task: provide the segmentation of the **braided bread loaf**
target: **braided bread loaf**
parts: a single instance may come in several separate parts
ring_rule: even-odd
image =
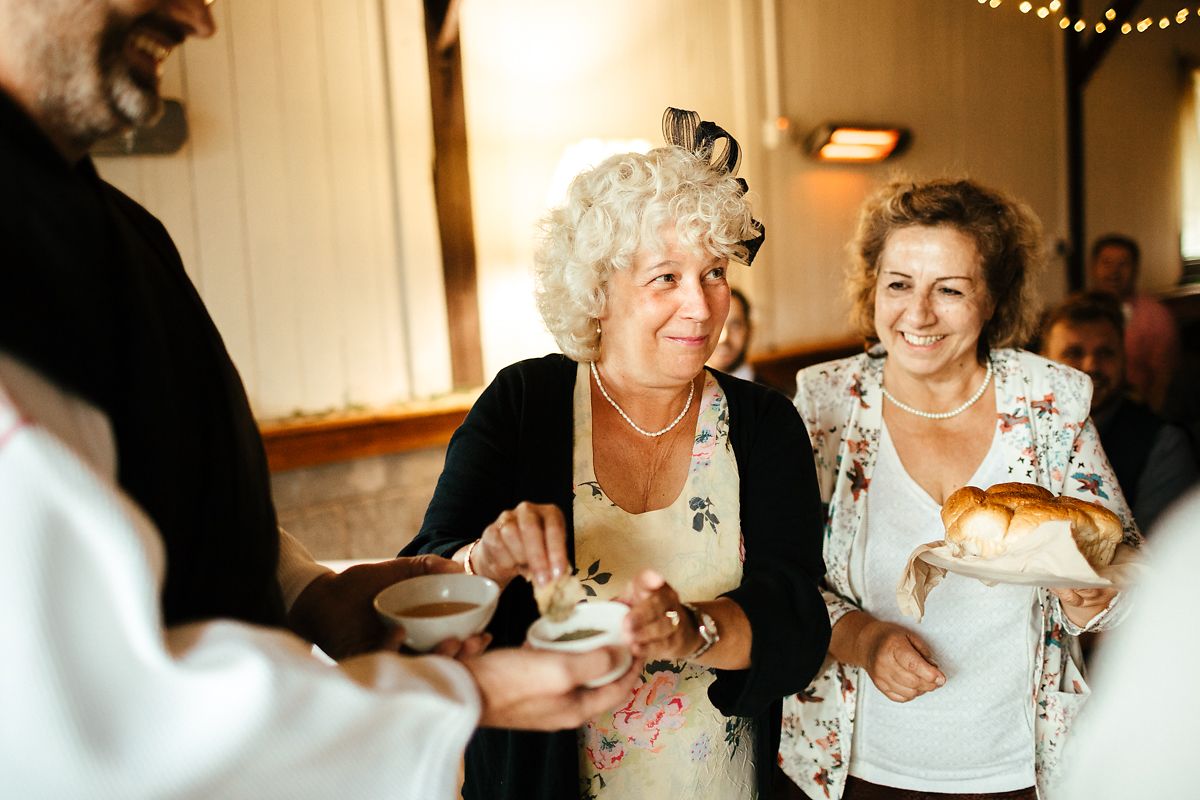
[[[968,485],[951,494],[942,506],[941,517],[946,530],[946,541],[961,554],[991,558],[1007,552],[1007,542],[1031,532],[1044,522],[1059,520],[1069,521],[1075,544],[1094,569],[1111,563],[1116,546],[1123,537],[1122,525],[1116,514],[1097,504],[1065,496],[1057,497],[1038,485],[1021,483],[1003,483],[991,487],[986,491]]]

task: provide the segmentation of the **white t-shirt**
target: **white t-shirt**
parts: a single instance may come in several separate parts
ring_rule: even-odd
[[[855,542],[850,569],[851,584],[871,616],[910,628],[930,646],[935,660],[947,679],[946,684],[907,703],[895,703],[880,692],[869,679],[861,681],[851,753],[850,774],[872,783],[914,790],[966,793],[1005,792],[1035,785],[1032,694],[1034,649],[1030,629],[1036,595],[1033,587],[999,584],[989,587],[978,581],[951,573],[928,595],[924,619],[919,624],[899,612],[895,590],[913,548],[944,537],[939,505],[906,473],[885,425],[869,493],[865,534]],[[1009,479],[997,437],[969,484],[984,488]]]
[[[151,522],[113,482],[115,455],[107,419],[97,409],[59,390],[0,353],[0,529],[4,546],[0,601],[0,797],[27,798],[413,798],[457,798],[459,759],[479,717],[478,691],[465,667],[449,659],[379,653],[328,666],[313,658],[309,644],[286,632],[224,620],[163,628],[159,607],[165,553]]]

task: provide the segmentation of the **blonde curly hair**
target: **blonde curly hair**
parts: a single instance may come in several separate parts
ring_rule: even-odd
[[[577,361],[591,361],[600,357],[597,321],[605,312],[608,281],[613,270],[628,269],[639,249],[660,247],[662,228],[672,223],[681,247],[745,262],[748,249],[741,243],[758,235],[751,224],[751,209],[739,181],[683,147],[668,146],[641,153],[618,154],[576,177],[570,186],[566,204],[551,211],[541,222],[542,237],[535,253],[536,302],[543,321],[564,354]]]
[[[905,227],[948,225],[972,239],[980,256],[983,276],[994,310],[981,331],[977,355],[982,363],[990,348],[1025,345],[1036,331],[1040,310],[1035,283],[1045,261],[1041,223],[1028,205],[967,179],[938,179],[922,182],[894,180],[867,200],[861,210],[856,233],[849,246],[852,258],[847,274],[847,290],[852,302],[852,315],[868,346],[879,342],[875,327],[874,306],[880,256],[892,232]]]

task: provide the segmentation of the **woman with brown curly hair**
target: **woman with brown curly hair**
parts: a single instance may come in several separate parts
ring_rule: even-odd
[[[829,657],[821,674],[805,692],[786,701],[780,763],[812,798],[1033,798],[1049,784],[1067,727],[1087,691],[1078,668],[1078,633],[1112,624],[1121,610],[1111,589],[1065,590],[1006,584],[991,586],[951,573],[931,596],[919,628],[899,613],[895,589],[913,548],[941,537],[940,507],[961,486],[1024,482],[1107,505],[1123,519],[1127,542],[1139,538],[1088,414],[1091,385],[1085,375],[1018,349],[1035,325],[1034,279],[1041,262],[1039,223],[1026,206],[968,180],[892,183],[867,202],[861,215],[848,284],[868,353],[800,371],[795,402],[811,434],[825,515],[826,605],[833,628]]]

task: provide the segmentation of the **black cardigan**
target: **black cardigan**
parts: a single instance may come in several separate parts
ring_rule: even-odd
[[[744,610],[752,630],[751,668],[738,671],[719,670],[708,697],[724,715],[755,717],[755,754],[760,795],[767,798],[774,772],[781,720],[781,697],[804,689],[823,661],[831,634],[826,609],[817,587],[824,573],[821,534],[823,521],[810,442],[799,415],[785,397],[772,390],[715,372],[729,404],[731,442],[740,474],[741,526],[746,552],[741,586],[725,594]],[[567,519],[569,555],[574,558],[572,537],[573,403],[576,363],[559,354],[513,364],[501,372],[481,396],[449,444],[446,463],[420,532],[403,554],[434,553],[448,556],[479,535],[500,513],[524,500],[558,505]],[[559,800],[579,795],[578,748],[574,730],[550,734],[481,729],[467,749],[465,799]],[[519,645],[537,613],[529,583],[517,579],[506,588],[490,628],[497,646]]]

